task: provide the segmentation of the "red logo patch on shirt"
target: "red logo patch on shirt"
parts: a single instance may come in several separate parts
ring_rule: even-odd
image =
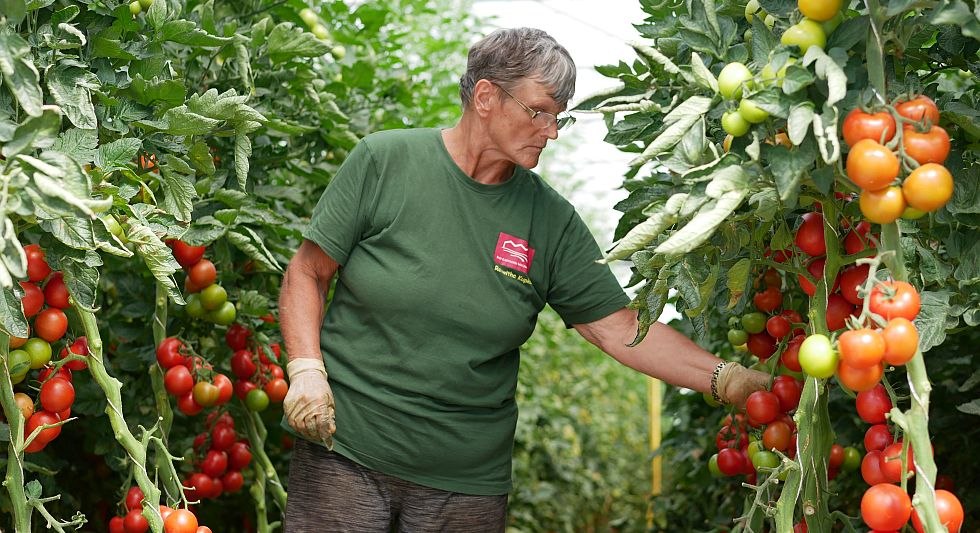
[[[530,247],[526,240],[513,236],[500,231],[494,254],[494,260],[496,264],[527,274],[530,268],[534,254],[534,249]]]

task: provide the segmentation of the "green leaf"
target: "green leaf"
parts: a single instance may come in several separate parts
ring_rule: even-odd
[[[793,145],[799,146],[804,140],[813,120],[814,111],[813,104],[807,101],[796,105],[791,109],[787,123],[787,133]]]
[[[26,15],[26,6],[24,0],[0,0],[0,13],[3,13],[6,18],[8,23],[15,27],[23,21]]]
[[[45,219],[38,221],[41,228],[52,234],[55,238],[69,247],[81,250],[94,250],[96,247],[92,230],[91,222],[88,218],[83,218],[70,215],[57,215],[51,218]]]
[[[15,225],[9,217],[4,216],[0,228],[0,262],[4,266],[0,271],[0,287],[10,287],[14,285],[14,278],[27,278],[26,256],[16,232]]]
[[[777,38],[769,27],[764,24],[762,17],[754,16],[751,23],[752,35],[752,56],[754,61],[760,68],[765,66],[768,63],[771,52],[777,47],[779,43]]]
[[[9,335],[27,339],[29,333],[27,320],[24,316],[20,297],[15,294],[10,286],[4,286],[0,288],[0,328]],[[21,290],[18,285],[17,290]]]
[[[692,96],[683,103],[677,106],[663,118],[664,129],[656,138],[652,139],[644,151],[640,156],[629,162],[630,167],[639,166],[648,161],[674,147],[694,124],[710,109],[712,100],[702,96]]]
[[[840,140],[837,133],[838,113],[837,107],[825,105],[823,114],[814,114],[813,119],[813,130],[817,141],[817,145],[824,162],[829,165],[834,163],[840,158]]]
[[[867,36],[869,29],[869,18],[866,14],[861,16],[844,20],[837,28],[827,39],[826,50],[831,50],[835,48],[840,48],[845,50],[849,50],[857,44],[863,41]]]
[[[952,214],[962,213],[980,213],[980,166],[974,165],[969,165],[955,176],[955,184],[952,201],[946,206]]]
[[[251,258],[268,269],[277,272],[281,272],[281,269],[272,255],[262,242],[260,238],[250,229],[246,227],[240,227],[239,230],[243,230],[246,234],[243,234],[236,231],[230,231],[225,235],[226,239]]]
[[[219,36],[210,34],[205,31],[198,28],[194,22],[186,20],[174,20],[164,23],[160,31],[161,40],[174,42],[191,46],[210,47],[219,47],[232,41],[232,38]]]
[[[249,159],[252,153],[252,149],[251,140],[248,136],[246,130],[237,130],[235,137],[235,171],[240,190],[244,190],[246,185],[249,169]]]
[[[714,233],[718,226],[734,212],[742,202],[747,192],[745,188],[738,190],[730,190],[725,192],[715,201],[705,204],[690,222],[672,235],[655,249],[656,253],[674,255],[687,254],[708,240]],[[741,172],[741,167],[727,167],[736,168]]]
[[[41,116],[43,101],[42,91],[39,83],[40,76],[31,59],[31,50],[29,44],[15,33],[0,33],[0,73],[3,83],[14,96],[17,101],[27,114],[33,117]]]
[[[691,59],[691,65],[694,76],[697,82],[707,89],[714,93],[718,93],[718,85],[717,80],[715,77],[705,65],[698,54],[696,52],[692,52]]]
[[[133,79],[131,87],[136,99],[142,104],[148,106],[157,104],[162,102],[167,108],[175,107],[183,104],[186,98],[186,89],[183,83],[179,80],[154,78],[148,81],[144,79],[141,75],[137,74]]]
[[[824,105],[828,107],[833,105],[840,101],[845,97],[847,89],[847,77],[843,70],[834,59],[829,56],[820,48],[816,46],[811,46],[807,51],[802,60],[802,65],[807,66],[815,62],[815,71],[818,77],[827,81],[828,91],[827,99]]]
[[[919,349],[924,353],[932,348],[941,344],[946,339],[947,314],[952,293],[945,291],[924,291],[920,293],[921,302],[920,311],[914,321],[919,333]]]
[[[795,203],[795,199],[799,192],[801,180],[805,172],[813,163],[813,153],[802,150],[791,151],[780,145],[766,145],[763,151],[763,159],[769,162],[770,171],[774,179],[780,200],[785,203]]]
[[[603,263],[608,263],[612,261],[623,259],[644,248],[665,230],[677,221],[676,213],[679,209],[679,205],[688,197],[686,193],[677,193],[666,204],[657,208],[649,215],[648,219],[636,225],[616,244],[614,248],[598,262]]]
[[[274,27],[268,37],[267,48],[267,54],[270,60],[274,64],[282,63],[298,57],[319,57],[329,52],[331,48],[330,44],[318,39],[310,33],[299,28],[288,22],[283,22]]]
[[[751,260],[747,258],[742,258],[733,265],[728,271],[726,285],[730,294],[728,309],[732,309],[744,295],[749,279],[751,268]]]
[[[158,2],[154,1],[146,12],[146,21],[153,29],[161,30],[168,21],[172,19],[169,3],[165,1]]]
[[[92,186],[89,176],[82,168],[79,163],[62,153],[54,151],[45,151],[39,159],[24,155],[18,156],[19,161],[34,168],[33,181],[38,191],[47,196],[59,199],[77,210],[77,214],[91,217],[95,216],[93,209],[100,205],[102,210],[112,204],[110,200],[92,200]]]
[[[67,261],[62,263],[62,270],[64,274],[64,281],[69,292],[77,305],[85,309],[94,310],[97,306],[97,291],[99,280],[99,270],[79,262],[73,261]]]
[[[100,168],[107,173],[123,169],[127,169],[142,147],[142,141],[137,138],[128,137],[117,140],[99,147],[94,159],[95,166]]]
[[[130,61],[134,61],[140,59],[135,54],[123,47],[120,41],[108,38],[101,35],[96,35],[92,40],[92,56],[97,58],[101,57],[108,58],[122,59]]]
[[[214,164],[213,156],[208,145],[204,141],[198,140],[191,148],[188,153],[188,157],[192,166],[197,172],[206,176],[213,176],[216,170]]]
[[[95,129],[98,125],[93,104],[91,100],[91,91],[99,89],[100,83],[96,75],[89,71],[78,67],[61,65],[46,69],[45,78],[49,92],[53,98],[61,107],[69,121],[78,128],[85,129]]]
[[[135,122],[136,125],[160,130],[172,135],[200,135],[209,133],[218,127],[223,121],[206,117],[189,111],[186,105],[167,110],[161,120],[143,120]]]
[[[956,407],[958,411],[968,414],[980,416],[980,399],[976,399],[969,402],[960,404]]]
[[[41,115],[28,117],[16,128],[12,140],[3,146],[1,153],[5,157],[9,159],[20,153],[44,149],[53,146],[61,126],[61,112],[59,107],[44,105]]]
[[[173,277],[174,273],[181,268],[174,258],[172,252],[150,228],[130,218],[127,234],[129,241],[135,245],[137,254],[141,257],[157,281],[165,286],[171,299],[180,306],[185,303]]]
[[[786,68],[786,73],[782,81],[782,90],[784,94],[790,95],[813,84],[816,78],[809,70],[793,63]]]
[[[198,197],[192,177],[179,172],[170,164],[160,166],[160,182],[162,186],[163,199],[158,206],[181,222],[190,222],[193,209],[193,200]]]
[[[98,146],[98,136],[95,130],[87,130],[74,128],[63,131],[58,138],[52,145],[52,149],[66,154],[81,163],[88,163],[93,161],[96,156],[96,150]]]

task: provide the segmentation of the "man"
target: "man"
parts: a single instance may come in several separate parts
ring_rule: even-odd
[[[525,28],[496,31],[470,49],[466,74],[461,79],[462,118],[453,128],[387,131],[369,135],[352,151],[317,205],[301,246],[287,269],[280,298],[280,318],[289,360],[290,391],[284,403],[287,422],[299,436],[290,469],[285,531],[504,531],[517,407],[514,401],[520,347],[532,333],[537,314],[547,303],[584,337],[627,366],[673,384],[712,393],[720,400],[741,405],[749,393],[767,386],[769,375],[724,363],[666,325],[656,324],[641,344],[629,348],[637,330],[637,314],[625,307],[629,300],[606,265],[595,263],[602,253],[572,206],[532,172],[544,148],[568,120],[563,114],[575,86],[575,66],[566,50],[543,31]],[[336,292],[324,317],[325,294],[338,274]]]

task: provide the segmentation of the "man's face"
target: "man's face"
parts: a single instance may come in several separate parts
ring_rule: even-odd
[[[556,123],[543,129],[531,121],[531,113],[520,104],[532,110],[557,115],[564,110],[549,96],[546,86],[532,80],[524,80],[507,93],[497,87],[500,92],[500,99],[497,106],[497,112],[493,119],[491,130],[491,135],[496,144],[508,159],[526,168],[533,168],[538,164],[540,156],[549,139],[557,139],[558,132]]]

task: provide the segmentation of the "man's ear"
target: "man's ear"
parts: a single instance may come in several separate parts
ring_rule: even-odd
[[[494,84],[488,80],[484,79],[480,79],[474,86],[471,101],[474,111],[481,117],[489,116],[494,110],[494,108],[499,100],[498,93]]]

